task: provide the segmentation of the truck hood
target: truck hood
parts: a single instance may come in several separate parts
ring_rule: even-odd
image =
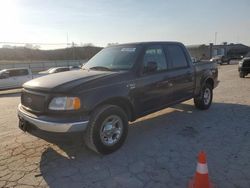
[[[117,74],[117,72],[105,71],[83,70],[78,70],[74,71],[67,71],[65,72],[52,74],[40,77],[24,83],[23,87],[27,89],[38,90],[46,91],[63,92],[69,91],[71,89],[78,86],[89,82],[116,74]]]

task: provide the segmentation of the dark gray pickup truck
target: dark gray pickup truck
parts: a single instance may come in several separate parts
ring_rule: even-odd
[[[24,84],[21,96],[21,103],[18,107],[19,126],[22,130],[27,131],[36,128],[46,131],[53,132],[61,132],[65,133],[79,131],[83,131],[83,137],[88,147],[97,152],[103,154],[111,153],[121,147],[125,140],[128,130],[128,122],[151,113],[181,102],[194,98],[194,103],[197,108],[204,110],[209,108],[211,104],[213,96],[213,90],[218,84],[218,72],[216,63],[208,62],[193,63],[186,49],[183,44],[175,42],[144,42],[119,45],[105,48],[86,63],[81,70],[59,73],[38,78],[30,81]]]

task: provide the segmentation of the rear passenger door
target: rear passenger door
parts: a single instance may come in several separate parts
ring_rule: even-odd
[[[171,63],[170,68],[169,74],[168,74],[171,81],[170,81],[173,85],[173,97],[172,95],[173,102],[175,102],[187,99],[192,97],[193,95],[195,85],[194,72],[193,66],[192,66],[188,60],[187,54],[186,53],[183,48],[185,48],[184,47],[178,44],[168,44],[164,46],[166,50]]]

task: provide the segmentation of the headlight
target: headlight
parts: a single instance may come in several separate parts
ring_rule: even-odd
[[[77,97],[56,97],[52,99],[49,105],[49,109],[52,110],[76,110],[80,109],[81,105],[80,99]]]
[[[243,63],[243,61],[239,61],[239,66],[241,67]]]

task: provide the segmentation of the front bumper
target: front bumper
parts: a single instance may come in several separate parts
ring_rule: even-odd
[[[73,121],[71,118],[70,120],[64,119],[54,119],[47,116],[37,116],[33,114],[32,114],[24,109],[21,104],[19,104],[18,109],[18,116],[21,122],[28,122],[31,126],[33,125],[39,129],[50,132],[56,132],[60,133],[73,132],[83,131],[86,129],[89,122],[90,121],[86,118],[81,119],[83,120]]]
[[[238,71],[241,72],[250,72],[250,67],[238,67]]]
[[[221,81],[217,80],[214,82],[214,88],[218,87],[218,86],[220,82]]]

